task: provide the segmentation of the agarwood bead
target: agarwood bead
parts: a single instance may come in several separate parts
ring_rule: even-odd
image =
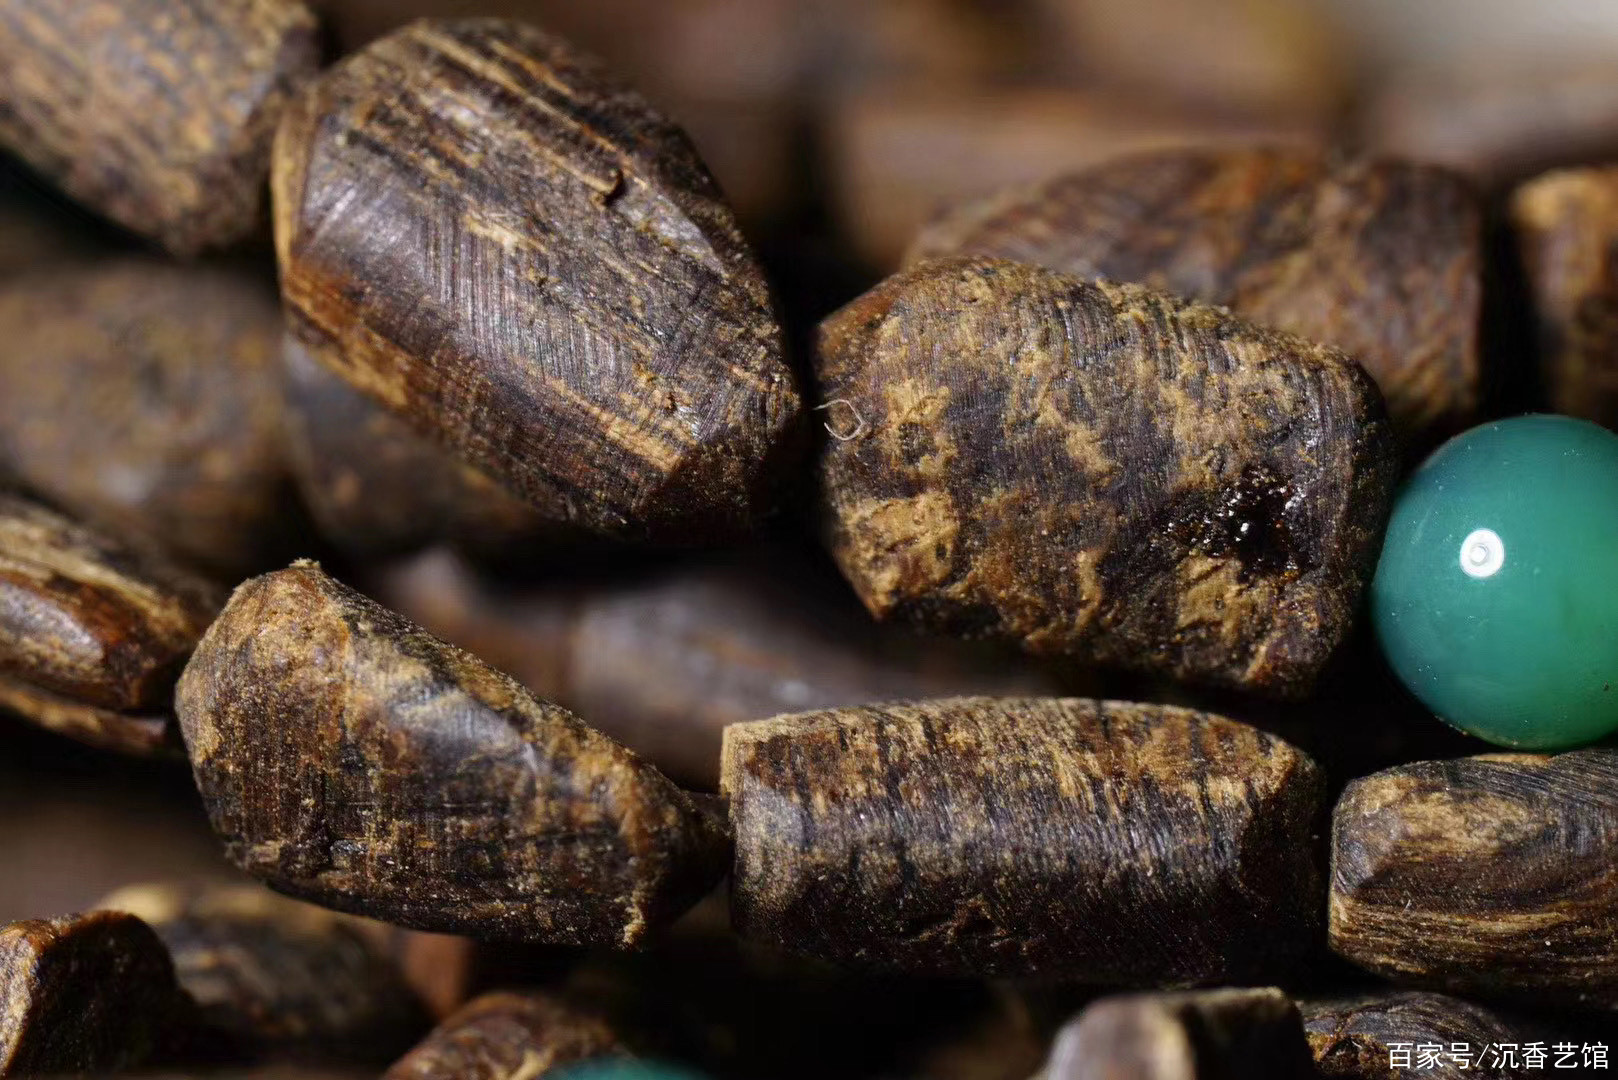
[[[157,718],[167,713],[178,672],[220,604],[212,586],[143,552],[133,550],[32,501],[0,492],[0,702],[35,722],[89,743],[137,753],[161,749],[167,724]]]
[[[14,677],[0,676],[0,714],[17,716],[36,726],[85,744],[134,756],[175,757],[183,755],[183,749],[168,705],[145,712],[126,712],[76,701]]]
[[[420,21],[367,47],[331,70],[291,111],[277,141],[274,187],[282,285],[295,333],[316,359],[528,500],[549,520],[616,536],[694,540],[742,530],[762,510],[798,423],[800,406],[765,282],[716,186],[682,133],[593,61],[540,30],[496,20]]]
[[[0,140],[75,198],[119,223],[185,256],[238,241],[262,225],[264,186],[274,131],[290,96],[315,73],[320,59],[318,26],[305,4],[292,0],[3,0],[0,13]]]
[[[612,582],[554,584],[521,590],[504,581],[479,579],[461,559],[436,551],[383,574],[377,598],[438,636],[462,646],[513,676],[538,695],[574,711],[682,783],[712,791],[718,781],[721,732],[730,724],[814,708],[961,694],[1050,694],[1064,686],[1054,676],[1012,655],[876,626],[838,579],[783,548],[769,548],[758,557],[705,561]]]
[[[875,617],[909,619],[938,630],[1010,639],[1038,653],[1068,655],[1196,682],[1288,695],[1305,691],[1347,631],[1380,541],[1399,456],[1377,390],[1363,370],[1343,354],[1139,287],[1088,281],[991,258],[937,260],[890,278],[822,323],[815,363],[830,434],[820,464],[833,555]]]
[[[1298,1008],[1279,988],[1262,989],[1225,989],[1106,998],[1089,1006],[1058,1035],[1050,1059],[1036,1080],[1219,1080],[1235,1077],[1262,1077],[1266,1080],[1315,1080]]]
[[[1540,345],[1540,375],[1549,404],[1556,412],[1582,417],[1610,427],[1618,426],[1618,166],[1560,170],[1546,174],[1519,187],[1511,196],[1511,218],[1526,279],[1533,298]]]
[[[1329,930],[1332,948],[1342,956],[1393,981],[1454,992],[1605,1009],[1618,1008],[1618,752],[1597,749],[1553,756],[1503,754],[1400,766],[1350,783],[1334,815]]]
[[[304,563],[244,583],[203,638],[179,683],[177,713],[211,822],[236,865],[290,896],[409,927],[500,940],[632,946],[695,901],[721,874],[722,842],[707,811],[650,766],[562,709],[535,699],[516,682],[326,576],[314,564]]]
[[[1313,150],[1242,149],[1184,149],[1127,157],[1024,189],[1012,190],[957,208],[922,231],[906,257],[910,264],[951,254],[985,255],[1039,265],[1079,277],[1131,282],[1229,308],[1248,318],[1342,350],[1363,364],[1384,391],[1392,417],[1405,433],[1426,442],[1469,426],[1478,410],[1483,227],[1480,201],[1465,178],[1443,169],[1394,160],[1336,160]]]
[[[303,499],[321,534],[345,553],[368,559],[409,552],[437,541],[450,541],[475,550],[496,550],[541,531],[541,516],[479,469],[418,433],[414,428],[313,359],[302,345],[290,338],[284,343],[288,456]]]
[[[942,209],[1006,188],[1093,166],[1120,155],[1171,148],[1253,144],[1319,145],[1325,140],[1313,125],[1287,121],[1244,119],[1149,103],[1136,94],[1095,88],[985,87],[938,89],[881,85],[841,96],[826,106],[826,154],[834,207],[843,231],[866,262],[885,273],[895,267],[920,228]]]
[[[499,992],[479,997],[454,1014],[384,1074],[384,1080],[506,1080],[512,1076],[544,1077],[565,1064],[622,1053],[616,1035],[606,1023],[547,994]]]
[[[0,1076],[71,1075],[93,1070],[116,1074],[139,1064],[164,1045],[181,1002],[167,950],[151,929],[134,916],[113,912],[99,912],[56,919],[15,922],[0,928]]]
[[[190,1044],[231,1059],[291,1058],[304,1062],[386,1062],[411,1045],[429,1023],[425,1012],[392,959],[381,953],[347,917],[276,896],[257,886],[221,887],[199,890],[175,886],[133,886],[105,897],[97,907],[138,916],[153,928],[170,952],[179,985],[196,1004]]]
[[[831,710],[732,726],[726,730],[721,773],[736,839],[731,903],[736,928],[750,937],[835,961],[937,973],[1043,976],[1101,985],[1189,984],[1282,971],[1309,952],[1319,928],[1320,867],[1313,839],[1324,811],[1324,782],[1318,766],[1286,743],[1224,718],[1177,708],[1065,699],[962,698],[916,704]]]
[[[218,266],[181,266],[150,258],[126,258],[101,262],[84,261],[13,279],[0,288],[0,436],[0,460],[23,484],[75,513],[122,536],[139,537],[224,578],[261,568],[282,537],[292,493],[282,450],[279,348],[282,321],[272,286],[242,271]]]
[[[1341,1077],[1350,1080],[1466,1080],[1484,1070],[1494,1080],[1530,1080],[1527,1070],[1493,1062],[1488,1049],[1529,1041],[1533,1034],[1479,1005],[1444,995],[1420,992],[1401,992],[1301,1003],[1300,1007],[1317,1072],[1324,1077]],[[1416,1069],[1416,1046],[1443,1048],[1436,1067]],[[1394,1065],[1401,1057],[1409,1061],[1409,1067]],[[1461,1050],[1464,1057],[1450,1051]]]

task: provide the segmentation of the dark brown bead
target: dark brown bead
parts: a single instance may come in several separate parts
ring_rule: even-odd
[[[0,359],[0,461],[26,486],[82,517],[123,537],[136,537],[227,579],[260,568],[283,539],[292,491],[282,449],[282,398],[278,356],[282,321],[272,286],[250,274],[218,266],[179,266],[155,259],[125,258],[102,262],[78,262],[12,280],[0,288],[0,336],[8,345]]]
[[[161,749],[174,685],[180,669],[219,605],[211,586],[140,551],[127,548],[36,503],[0,491],[0,703],[31,720],[87,742],[134,753]]]
[[[301,494],[321,534],[346,553],[369,559],[408,552],[440,540],[492,553],[542,530],[542,517],[477,467],[462,461],[310,357],[305,347],[290,339],[285,343],[288,451]]]
[[[0,140],[74,197],[126,227],[153,238],[180,255],[237,242],[261,226],[272,135],[290,97],[316,70],[320,57],[318,28],[309,8],[296,0],[65,0],[3,0],[0,13]]]
[[[633,946],[710,889],[722,870],[723,842],[709,813],[650,766],[562,709],[535,699],[516,682],[333,580],[311,563],[244,583],[207,633],[180,681],[177,709],[199,787],[228,855],[238,866],[291,896],[415,928],[500,940]]]
[[[939,973],[1056,977],[1089,984],[1132,986],[1182,985],[1286,971],[1312,949],[1319,926],[1320,868],[1313,838],[1324,812],[1324,781],[1316,764],[1284,742],[1223,718],[1171,707],[1060,699],[963,698],[917,704],[832,710],[733,726],[726,730],[722,774],[736,840],[731,904],[737,930],[753,938],[840,962]]]
[[[1609,427],[1618,426],[1618,167],[1597,167],[1550,172],[1519,187],[1511,198],[1511,215],[1523,267],[1533,296],[1540,343],[1541,378],[1550,404],[1556,412],[1582,417]]]
[[[51,920],[18,921],[0,929],[0,1076],[70,1075],[95,1070],[116,1073],[142,1063],[164,1044],[181,1003],[167,951],[151,929],[134,916],[112,912],[100,912]]]
[[[1093,1003],[1061,1032],[1040,1080],[1223,1080],[1239,1076],[1271,1080],[1315,1080],[1298,1009],[1282,991],[1273,989],[1228,989],[1110,998]]]
[[[479,997],[453,1015],[384,1074],[384,1080],[507,1080],[514,1076],[544,1077],[568,1063],[622,1054],[617,1037],[606,1023],[546,994],[499,992]]]
[[[1396,982],[1455,992],[1595,1008],[1618,1008],[1618,751],[1588,750],[1553,756],[1501,754],[1396,767],[1350,783],[1335,811],[1329,929],[1332,948],[1353,962]]]
[[[911,619],[934,629],[1009,639],[1037,652],[1098,661],[1190,681],[1289,696],[1305,692],[1346,633],[1379,546],[1399,456],[1379,394],[1366,373],[1344,354],[1143,288],[1088,281],[991,258],[937,260],[889,279],[824,322],[815,361],[829,437],[820,464],[833,556],[875,617]]]
[[[1320,1076],[1364,1080],[1467,1080],[1484,1071],[1493,1080],[1531,1080],[1527,1070],[1502,1064],[1490,1071],[1495,1059],[1489,1053],[1503,1044],[1518,1046],[1537,1034],[1476,1004],[1432,993],[1402,992],[1302,1003],[1301,1008],[1310,1045]],[[1435,1066],[1418,1068],[1417,1047],[1440,1047]],[[1403,1058],[1409,1066],[1394,1064]]]
[[[303,1062],[385,1063],[409,1046],[430,1023],[396,963],[345,916],[276,896],[255,885],[197,890],[175,886],[135,886],[106,897],[97,907],[132,914],[147,922],[170,951],[179,985],[196,1005],[188,1042],[200,1050],[234,1059],[290,1058]]]
[[[1013,654],[876,626],[833,574],[825,576],[786,549],[773,548],[756,560],[738,559],[677,566],[665,572],[592,586],[555,585],[525,589],[475,576],[464,562],[439,551],[385,573],[379,598],[437,635],[464,647],[515,677],[536,694],[574,711],[681,782],[712,791],[718,782],[721,734],[726,725],[815,708],[962,694],[1038,694],[1058,692],[1059,680]]]
[[[794,444],[800,406],[765,282],[716,186],[682,133],[590,59],[540,30],[498,20],[420,21],[373,44],[334,68],[293,109],[278,138],[274,184],[282,284],[296,336],[317,360],[529,501],[546,519],[616,536],[696,541],[745,529],[770,500],[775,471]]]
[[[906,259],[912,263],[951,254],[985,255],[1037,264],[1082,278],[1132,282],[1234,310],[1245,317],[1341,349],[1362,363],[1378,382],[1397,426],[1426,443],[1474,421],[1479,406],[1482,290],[1482,208],[1466,180],[1444,169],[1392,160],[1339,161],[1305,149],[1185,150],[1128,157],[1025,189],[1007,191],[958,208],[923,230]]]

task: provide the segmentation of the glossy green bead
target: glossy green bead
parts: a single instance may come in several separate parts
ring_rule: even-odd
[[[622,1058],[604,1058],[575,1064],[546,1075],[557,1080],[707,1080],[702,1075],[682,1068],[654,1062]]]
[[[1535,415],[1481,425],[1443,445],[1411,476],[1397,497],[1371,591],[1372,619],[1385,656],[1404,684],[1438,716],[1463,731],[1507,747],[1554,750],[1586,744],[1618,730],[1618,437],[1601,427],[1568,417]]]

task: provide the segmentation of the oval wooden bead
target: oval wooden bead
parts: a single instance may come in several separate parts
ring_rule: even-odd
[[[297,0],[3,0],[0,9],[0,140],[75,198],[127,228],[152,238],[183,256],[241,240],[262,225],[264,187],[275,128],[291,96],[316,72],[320,58],[319,27],[309,8]]]
[[[1453,992],[1520,999],[1529,1004],[1561,1003],[1589,1008],[1618,1008],[1618,752],[1602,749],[1554,755],[1500,754],[1400,766],[1351,782],[1336,807],[1333,825],[1329,936],[1336,953],[1392,981]]]
[[[382,1080],[497,1080],[522,1075],[538,1077],[549,1075],[567,1064],[622,1053],[618,1038],[606,1022],[574,1008],[558,998],[539,993],[495,992],[478,997],[451,1016],[385,1073]]]
[[[305,1063],[384,1063],[410,1045],[430,1021],[394,959],[368,938],[359,920],[280,897],[257,885],[202,887],[147,885],[127,887],[103,899],[97,907],[138,916],[151,926],[171,954],[178,983],[194,1004],[186,1043],[198,1054],[221,1055],[231,1060],[257,1060],[268,1057],[294,1058]]]
[[[0,357],[0,471],[9,467],[27,488],[120,537],[138,538],[229,581],[281,562],[293,492],[283,450],[283,400],[278,355],[283,323],[273,285],[250,273],[220,265],[178,265],[156,258],[125,257],[60,265],[6,283],[0,290],[0,336],[9,346]]]
[[[731,726],[725,733],[721,778],[736,838],[731,907],[738,931],[760,940],[841,962],[935,973],[1048,977],[1090,984],[1133,986],[1194,983],[1285,971],[1311,948],[1319,928],[1320,869],[1313,838],[1324,809],[1324,778],[1314,762],[1287,744],[1231,720],[1174,707],[1060,699],[958,698],[916,704],[829,710]]]
[[[1348,629],[1379,544],[1399,458],[1377,389],[1363,371],[1343,354],[1142,288],[1087,281],[992,258],[935,261],[889,279],[823,322],[815,363],[831,436],[819,464],[834,556],[873,615],[917,620],[935,629],[1008,638],[1040,653],[1065,654],[1195,681],[1288,695],[1305,691]]]
[[[206,634],[180,681],[177,710],[199,788],[228,855],[239,867],[291,896],[415,928],[500,940],[631,946],[700,897],[722,872],[723,839],[708,812],[649,765],[562,709],[537,700],[517,683],[326,576],[311,563],[245,582]]]
[[[551,520],[618,536],[698,539],[742,529],[761,510],[801,410],[767,286],[722,197],[685,135],[591,60],[538,29],[496,20],[420,21],[367,47],[334,68],[293,109],[278,138],[273,179],[283,292],[299,339],[320,362],[523,496]]]
[[[143,552],[133,550],[32,501],[0,491],[0,702],[34,722],[91,743],[136,753],[160,749],[167,726],[158,716],[168,713],[177,674],[220,604],[212,586]]]
[[[167,951],[150,927],[131,915],[115,912],[95,912],[50,920],[29,920],[0,927],[0,1076],[116,1074],[141,1064],[164,1044],[183,1008]]]
[[[1310,149],[1179,149],[1129,156],[1030,187],[1008,191],[959,207],[924,229],[906,258],[909,264],[953,254],[985,255],[1031,263],[1079,277],[1136,283],[1230,309],[1245,317],[1342,350],[1364,365],[1376,379],[1402,432],[1429,442],[1474,423],[1482,389],[1483,215],[1481,200],[1464,177],[1441,168],[1392,159],[1340,160]]]

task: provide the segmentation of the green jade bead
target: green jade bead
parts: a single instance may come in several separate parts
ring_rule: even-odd
[[[1478,426],[1440,447],[1409,479],[1397,496],[1371,591],[1372,619],[1384,654],[1403,683],[1438,716],[1456,728],[1505,747],[1549,751],[1583,745],[1618,731],[1618,435],[1588,422],[1563,416],[1531,415]]]
[[[621,1058],[602,1058],[575,1064],[545,1075],[550,1080],[708,1080],[700,1074],[669,1065],[635,1059]]]

